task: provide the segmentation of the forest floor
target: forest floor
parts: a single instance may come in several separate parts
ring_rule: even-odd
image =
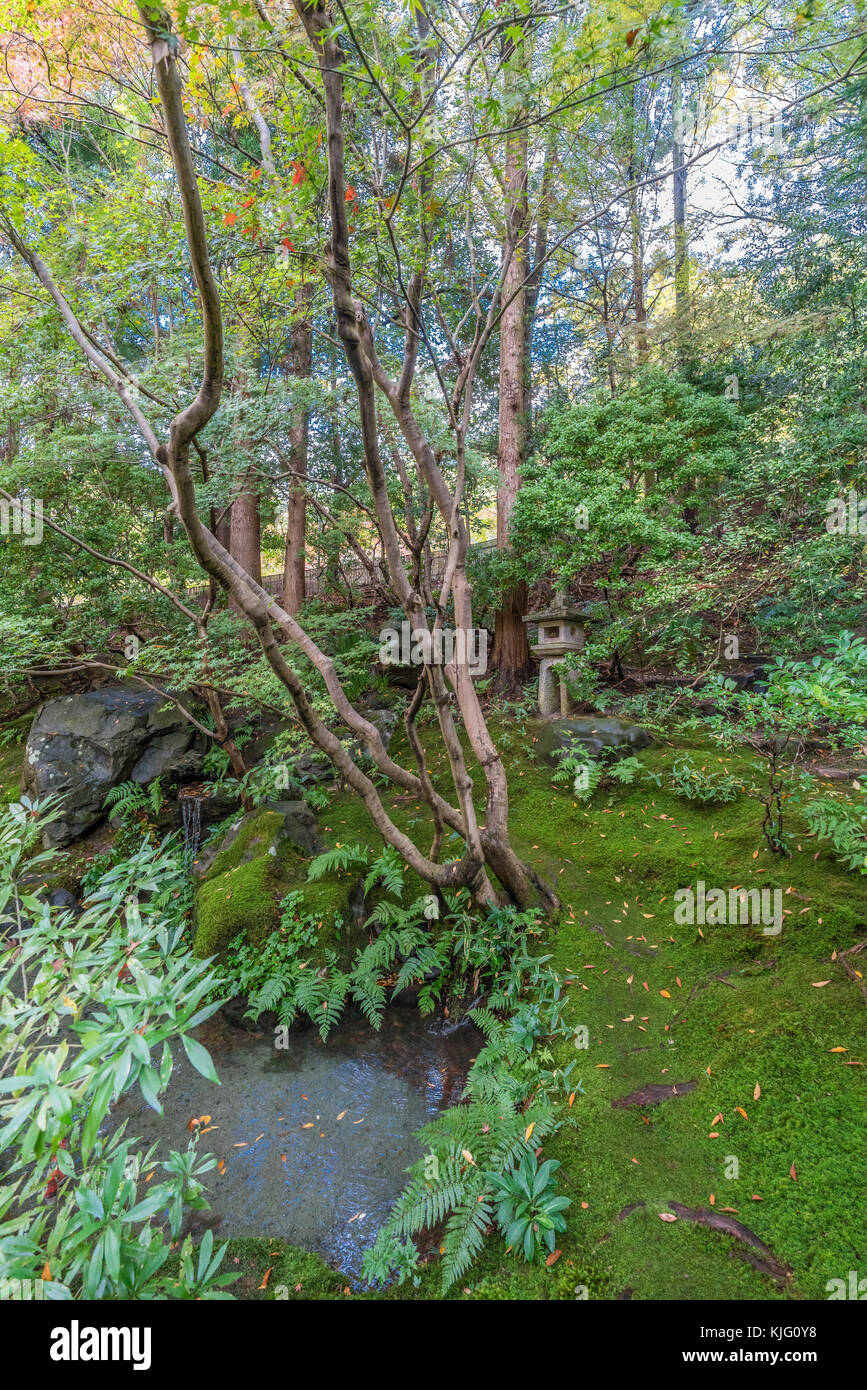
[[[486,1299],[824,1299],[827,1281],[863,1268],[860,1171],[865,1127],[865,1003],[860,987],[833,957],[867,936],[866,881],[846,872],[797,825],[790,859],[771,856],[761,835],[761,806],[745,794],[728,804],[702,808],[648,782],[596,792],[588,808],[534,756],[535,726],[507,723],[493,729],[509,770],[513,842],[557,886],[563,905],[560,924],[543,929],[537,950],[551,955],[567,986],[566,1024],[589,1031],[589,1048],[576,1048],[572,1035],[551,1045],[557,1066],[573,1062],[574,1104],[562,1103],[567,1124],[545,1145],[544,1156],[561,1160],[561,1190],[572,1199],[559,1258],[551,1267],[529,1267],[507,1254],[499,1237],[490,1238],[481,1259],[446,1297]],[[254,1299],[344,1297],[351,1293],[345,1279],[316,1256],[273,1240],[235,1239],[226,1260],[238,1266],[237,1295]],[[702,879],[710,887],[780,888],[786,913],[779,937],[750,926],[684,926],[674,923],[673,893]],[[678,736],[676,746],[661,737],[641,755],[642,766],[664,775],[677,754],[691,747],[696,762],[751,778],[748,758],[722,757],[714,746]],[[378,838],[351,793],[336,793],[319,821],[326,842],[378,844]],[[351,1296],[369,1298],[442,1298],[435,1259],[422,1270],[421,1283]],[[410,832],[427,834],[425,807],[385,793],[395,820]],[[615,1104],[650,1086],[674,1087],[678,1093]],[[10,745],[0,783],[14,774]],[[432,771],[444,776],[429,738]],[[391,751],[400,759],[407,752],[396,735]],[[717,1230],[706,1222],[740,1224]]]
[[[534,729],[494,729],[509,770],[512,833],[517,850],[559,886],[563,918],[537,942],[568,983],[567,1024],[589,1029],[588,1051],[563,1038],[552,1047],[558,1066],[578,1059],[571,1078],[581,1082],[566,1125],[545,1146],[544,1156],[561,1160],[561,1189],[572,1198],[559,1259],[550,1267],[529,1267],[508,1255],[497,1236],[450,1297],[486,1299],[826,1299],[826,1283],[864,1265],[859,1177],[865,1125],[865,1003],[858,986],[832,957],[867,936],[865,881],[847,873],[806,833],[795,842],[791,859],[781,861],[767,850],[761,832],[761,807],[745,794],[731,804],[703,808],[648,783],[600,792],[586,808],[533,757]],[[350,1293],[344,1281],[319,1260],[276,1242],[240,1241],[230,1251],[242,1269],[242,1297],[341,1297]],[[680,926],[674,923],[673,893],[702,879],[710,887],[781,888],[786,916],[779,937],[750,926]],[[643,766],[664,774],[676,754],[691,746],[697,762],[750,777],[750,761],[679,736],[676,747],[662,739],[640,756]],[[323,821],[334,841],[376,843],[361,810],[347,795],[335,797]],[[419,1286],[404,1285],[361,1297],[442,1297],[436,1261],[426,1267]],[[425,809],[396,796],[390,808],[398,823],[417,832]],[[614,1104],[650,1086],[674,1086],[678,1093],[655,1103]],[[269,1266],[268,1289],[257,1288]]]

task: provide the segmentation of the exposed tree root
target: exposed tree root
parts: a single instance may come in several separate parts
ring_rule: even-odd
[[[612,1099],[611,1108],[626,1108],[634,1106],[643,1106],[656,1105],[664,1100],[686,1094],[695,1089],[697,1083],[694,1079],[683,1083],[665,1084],[650,1084],[622,1098]]]
[[[854,981],[860,990],[863,1000],[867,1005],[867,987],[863,978],[863,972],[859,973],[850,963],[850,958],[862,954],[867,948],[867,940],[863,940],[844,951],[837,952],[835,958],[837,964],[841,965],[848,977]]]

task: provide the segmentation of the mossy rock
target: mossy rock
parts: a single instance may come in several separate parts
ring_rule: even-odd
[[[653,741],[649,732],[643,728],[616,717],[592,715],[550,721],[541,726],[535,746],[538,757],[550,766],[558,766],[564,752],[576,741],[595,759],[599,759],[606,750],[611,750],[617,758],[624,757],[648,747]]]
[[[237,935],[244,934],[253,945],[260,945],[280,924],[282,899],[293,889],[302,891],[306,908],[321,920],[319,950],[334,949],[343,964],[355,952],[358,922],[363,915],[356,880],[349,874],[336,875],[308,884],[309,859],[297,842],[301,803],[278,803],[248,814],[232,827],[215,852],[200,854],[199,866],[200,884],[196,899],[196,933],[193,952],[200,957],[221,955]],[[300,838],[319,849],[318,838],[305,820]]]

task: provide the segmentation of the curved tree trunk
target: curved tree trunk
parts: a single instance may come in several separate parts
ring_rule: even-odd
[[[90,339],[39,257],[27,249],[13,228],[9,237],[51,296],[84,357],[101,372],[133,418],[163,476],[198,563],[221,586],[255,631],[267,661],[293,700],[301,724],[350,787],[360,795],[380,835],[438,893],[466,887],[476,903],[490,905],[505,901],[528,905],[536,889],[547,907],[557,907],[556,894],[513,852],[508,833],[508,789],[503,765],[485,722],[467,660],[457,658],[446,669],[432,661],[423,668],[435,706],[457,799],[453,806],[434,787],[429,777],[414,773],[390,758],[378,729],[350,703],[333,662],[291,614],[265,593],[259,581],[258,510],[243,511],[244,529],[232,529],[232,548],[228,552],[200,519],[190,461],[190,447],[218,409],[225,380],[221,300],[209,253],[205,222],[183,107],[183,90],[169,14],[138,1],[139,12],[151,50],[171,157],[177,177],[191,264],[202,307],[203,369],[197,395],[172,418],[164,444],[128,388],[128,381]],[[449,599],[453,598],[456,627],[472,628],[471,596],[465,566],[469,537],[460,513],[466,469],[465,439],[472,412],[471,380],[492,327],[481,329],[447,404],[456,439],[457,483],[450,484],[411,406],[410,393],[418,344],[425,271],[416,270],[406,300],[404,359],[399,381],[392,381],[381,364],[364,311],[352,297],[343,138],[343,54],[324,3],[295,2],[319,66],[327,126],[331,234],[327,266],[340,337],[357,390],[366,474],[392,587],[412,625],[429,630],[424,597],[409,581],[379,448],[375,391],[384,394],[450,538],[446,573],[437,601],[437,625],[442,625]],[[318,669],[338,717],[361,742],[386,780],[430,804],[435,823],[456,831],[462,842],[460,857],[445,863],[426,853],[392,820],[376,784],[318,713],[301,679],[286,660],[294,646],[278,642],[279,635],[290,639]],[[455,720],[455,702],[487,790],[484,826],[477,817],[472,780]],[[248,566],[238,562],[242,536]]]

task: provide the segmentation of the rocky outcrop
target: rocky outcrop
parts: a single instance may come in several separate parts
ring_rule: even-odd
[[[105,816],[104,802],[109,789],[129,779],[143,784],[170,774],[184,778],[195,775],[201,768],[202,755],[193,726],[157,692],[108,687],[49,701],[41,707],[31,727],[26,746],[23,781],[26,792],[36,800],[55,793],[63,796],[61,818],[47,826],[43,836],[48,847],[64,847],[91,828]]]

